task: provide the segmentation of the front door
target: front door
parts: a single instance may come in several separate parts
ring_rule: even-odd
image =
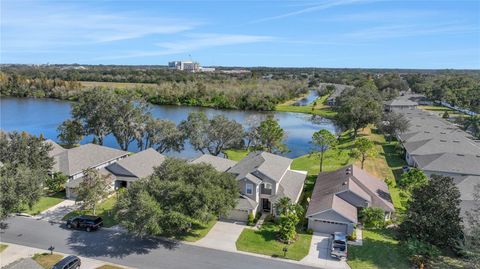
[[[269,200],[265,198],[262,198],[262,207],[263,211],[268,212],[272,211],[271,210],[271,204]]]

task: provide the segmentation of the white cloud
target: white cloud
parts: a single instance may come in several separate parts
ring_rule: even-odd
[[[267,17],[256,20],[251,21],[250,23],[257,23],[281,19],[289,17],[301,15],[305,13],[308,13],[316,11],[328,9],[333,7],[347,5],[356,3],[361,2],[365,2],[365,0],[329,0],[331,1],[326,1],[321,4],[316,5],[305,8],[295,11],[282,14],[274,16]]]
[[[462,34],[478,32],[478,27],[460,24],[442,24],[428,25],[406,24],[401,24],[399,25],[391,25],[372,27],[343,34],[341,36],[348,39],[365,40],[406,37],[430,35],[449,34]]]
[[[133,39],[156,34],[163,35],[177,33],[193,29],[202,22],[160,16],[148,16],[144,14],[128,13],[118,13],[68,4],[57,6],[50,4],[27,1],[20,1],[16,2],[6,1],[3,7],[1,21],[3,45],[8,48],[40,48],[61,47],[65,45],[79,45],[101,43]]]
[[[116,59],[140,57],[171,55],[185,53],[190,53],[202,49],[233,45],[268,42],[276,40],[273,36],[251,35],[229,34],[191,34],[184,36],[187,38],[169,42],[162,42],[155,45],[162,49],[146,51],[133,51],[118,56],[101,58],[102,59]]]

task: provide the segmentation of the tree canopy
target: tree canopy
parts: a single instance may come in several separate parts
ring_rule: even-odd
[[[368,82],[358,88],[348,89],[343,91],[341,95],[337,97],[335,110],[337,111],[336,121],[346,130],[353,129],[353,136],[356,137],[358,130],[365,127],[369,124],[378,122],[382,114],[383,100],[375,85],[370,82]]]
[[[233,175],[216,171],[211,165],[203,164],[192,164],[180,159],[169,158],[163,162],[161,166],[157,167],[153,175],[146,179],[142,179],[134,183],[119,196],[116,207],[117,217],[123,226],[135,234],[142,235],[174,234],[188,231],[194,223],[204,223],[214,218],[224,215],[235,206],[239,195],[237,184]]]
[[[218,115],[209,120],[204,112],[193,112],[189,114],[188,118],[180,123],[180,128],[184,133],[194,148],[204,154],[208,152],[212,155],[216,156],[228,149],[233,148],[237,148],[242,146],[245,133],[243,126],[234,120],[230,120],[222,115]]]
[[[327,150],[332,148],[333,147],[337,144],[337,140],[335,136],[329,131],[325,129],[323,129],[314,133],[312,137],[312,143],[318,151],[318,152],[320,156],[320,172],[324,171],[323,170],[323,164],[324,154]]]
[[[462,221],[460,215],[460,193],[458,189],[455,185],[452,178],[438,175],[432,175],[428,183],[421,188],[417,188],[413,190],[404,221],[400,225],[400,230],[401,236],[405,239],[411,238],[430,243],[441,248],[447,247],[454,248],[459,242],[462,236]]]

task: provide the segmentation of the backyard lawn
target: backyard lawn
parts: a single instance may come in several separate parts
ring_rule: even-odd
[[[113,208],[115,204],[116,200],[116,195],[112,195],[112,196],[106,199],[100,203],[97,207],[95,215],[102,217],[104,223],[104,227],[111,227],[119,223],[114,219]],[[94,211],[84,210],[78,210],[70,212],[63,217],[63,221],[71,217],[79,215],[88,214],[92,215]]]
[[[49,269],[53,267],[53,265],[54,265],[63,258],[63,255],[57,254],[43,253],[38,253],[34,255],[32,259],[36,261],[39,265],[46,269]]]
[[[411,268],[410,264],[406,255],[403,251],[401,246],[399,246],[399,242],[393,238],[393,233],[386,229],[381,229],[377,230],[363,230],[363,246],[349,246],[348,253],[348,263],[352,269],[406,269]]]
[[[26,213],[30,215],[36,215],[49,208],[65,200],[65,193],[66,192],[62,191],[50,195],[46,195],[42,196],[38,202],[30,209],[25,205],[23,210],[21,212]]]
[[[237,250],[261,254],[276,257],[284,257],[283,249],[286,245],[276,240],[276,232],[278,228],[274,224],[268,223],[263,224],[259,230],[247,228],[244,229],[236,242]],[[308,254],[312,235],[299,233],[298,239],[292,244],[288,246],[288,250],[285,258],[299,261]]]
[[[249,152],[247,150],[241,149],[238,150],[236,149],[225,150],[226,157],[231,160],[238,161],[239,161],[248,155]]]
[[[448,111],[449,116],[452,117],[468,117],[468,115],[464,113],[457,111],[454,110],[447,107],[442,106],[438,105],[434,105],[430,106],[418,106],[418,108],[431,112],[441,118],[445,111]]]
[[[318,115],[329,118],[333,117],[337,112],[332,111],[330,107],[325,104],[326,100],[329,95],[325,95],[317,98],[315,107],[313,102],[305,106],[295,106],[294,103],[298,100],[302,99],[303,97],[294,100],[290,100],[282,104],[277,105],[275,109],[276,111],[289,112],[294,112],[310,114]]]

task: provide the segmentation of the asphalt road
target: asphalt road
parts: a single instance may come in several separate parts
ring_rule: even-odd
[[[254,269],[274,268],[279,269],[287,268],[296,269],[312,268],[286,262],[205,248],[153,238],[141,239],[122,233],[106,230],[101,230],[89,233],[84,231],[68,230],[58,224],[52,224],[44,221],[23,217],[12,217],[6,221],[7,225],[6,229],[2,229],[0,235],[0,241],[38,248],[46,250],[51,245],[55,246],[55,251],[72,254],[138,268],[163,268],[228,269],[241,269],[245,268]]]

